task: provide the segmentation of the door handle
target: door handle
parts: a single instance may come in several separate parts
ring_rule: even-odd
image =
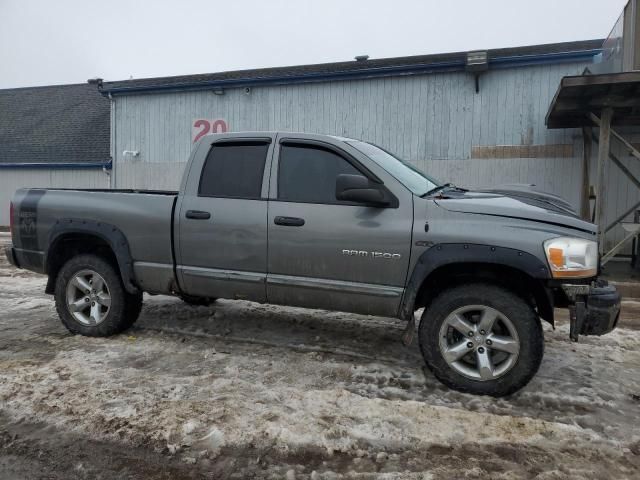
[[[208,219],[212,216],[209,212],[194,210],[188,210],[186,213],[186,218],[200,220],[204,220]]]
[[[294,217],[276,216],[274,219],[274,223],[277,225],[288,226],[292,226],[299,227],[305,225],[305,220],[301,218]]]

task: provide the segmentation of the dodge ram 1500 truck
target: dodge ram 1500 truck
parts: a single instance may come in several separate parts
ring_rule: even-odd
[[[220,297],[406,319],[405,344],[415,333],[414,312],[424,308],[417,333],[425,362],[436,377],[451,388],[476,394],[507,395],[526,385],[540,367],[544,344],[541,320],[554,323],[554,307],[570,309],[570,336],[606,334],[617,325],[621,300],[615,289],[598,279],[599,263],[596,226],[580,219],[563,199],[518,186],[472,192],[449,184],[441,184],[374,144],[341,137],[308,134],[248,132],[205,136],[194,146],[179,191],[18,189],[11,203],[12,245],[5,251],[12,265],[48,275],[46,293],[53,294],[60,320],[73,333],[92,336],[111,336],[131,326],[141,312],[142,292],[180,296],[188,303],[211,303]]]

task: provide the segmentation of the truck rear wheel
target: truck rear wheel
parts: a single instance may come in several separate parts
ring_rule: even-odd
[[[62,322],[70,332],[87,336],[110,336],[128,329],[138,318],[142,305],[142,293],[132,294],[125,290],[119,274],[111,264],[101,257],[94,255],[79,255],[69,260],[61,269],[56,280],[55,293],[56,309]]]
[[[544,340],[539,318],[533,308],[523,299],[506,289],[489,284],[475,283],[451,288],[441,293],[423,313],[419,329],[420,348],[428,367],[441,382],[453,389],[468,393],[489,395],[497,397],[511,394],[525,386],[537,372],[543,356]]]

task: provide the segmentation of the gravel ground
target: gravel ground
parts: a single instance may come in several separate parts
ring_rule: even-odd
[[[416,345],[405,349],[400,342],[403,325],[393,320],[339,313],[288,308],[234,301],[220,301],[210,307],[190,307],[171,297],[146,297],[141,319],[125,334],[102,340],[69,335],[57,318],[51,298],[43,293],[46,278],[13,268],[0,258],[0,478],[5,479],[174,479],[187,478],[386,479],[535,478],[539,479],[640,478],[640,321],[640,303],[625,302],[622,326],[606,337],[584,338],[577,345],[569,342],[566,316],[561,315],[555,331],[545,325],[546,353],[541,369],[529,386],[509,399],[477,397],[446,390],[424,367]]]

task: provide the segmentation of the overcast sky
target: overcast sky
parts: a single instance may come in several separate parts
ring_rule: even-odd
[[[83,82],[92,76],[109,80],[213,72],[238,69],[350,60],[357,54],[367,54],[374,58],[483,49],[600,38],[608,35],[627,0],[358,0],[285,1],[281,0],[152,0],[146,1],[124,0],[93,1],[87,0],[0,0],[0,88]]]

